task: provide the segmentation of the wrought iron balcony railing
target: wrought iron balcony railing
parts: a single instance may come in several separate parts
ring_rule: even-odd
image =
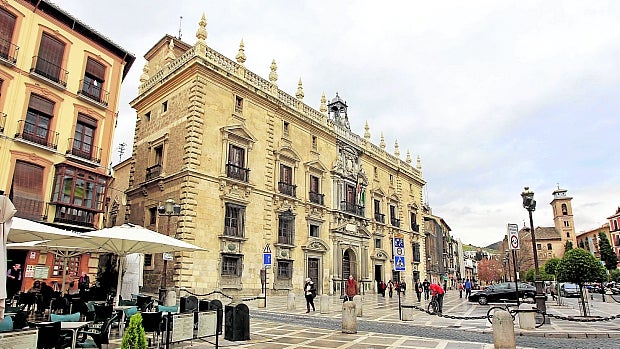
[[[284,182],[278,182],[278,189],[280,193],[284,194],[289,196],[296,197],[296,185],[291,184]]]
[[[375,211],[374,216],[375,221],[382,223],[385,223],[385,214],[381,214],[381,213],[376,212]]]
[[[419,232],[419,225],[414,223],[412,223],[411,226],[412,231],[417,232]]]
[[[315,203],[320,205],[324,205],[324,194],[322,194],[314,192],[309,192],[309,196],[310,202]]]
[[[102,148],[96,147],[91,146],[93,145],[85,144],[81,141],[77,141],[73,138],[69,138],[68,141],[69,145],[67,151],[67,153],[87,160],[95,162],[100,163],[101,159]]]
[[[54,132],[50,130],[42,125],[31,123],[21,119],[18,123],[18,131],[15,135],[16,138],[20,138],[31,142],[39,144],[52,149],[57,149],[58,138],[59,134],[58,132]]]
[[[86,80],[82,79],[80,82],[81,89],[76,93],[85,97],[95,102],[104,106],[108,106],[109,95],[109,91],[103,90],[100,86]]]
[[[396,227],[400,227],[400,219],[392,218],[391,218],[390,222],[392,226]]]
[[[341,210],[350,213],[360,216],[364,217],[364,207],[351,202],[343,201],[341,201]]]
[[[57,65],[38,56],[33,56],[33,60],[32,65],[30,72],[40,76],[46,79],[66,87],[67,83],[68,71]]]
[[[0,133],[4,133],[5,126],[7,117],[7,114],[5,113],[1,113],[0,116]]]
[[[4,39],[0,38],[0,59],[12,65],[16,65],[17,55],[20,47]]]
[[[160,164],[156,164],[146,169],[146,181],[148,181],[156,178],[160,176],[161,175],[162,165]]]
[[[246,182],[248,182],[249,178],[249,174],[250,170],[246,168],[240,167],[233,164],[226,164],[226,173],[227,177],[235,179]]]

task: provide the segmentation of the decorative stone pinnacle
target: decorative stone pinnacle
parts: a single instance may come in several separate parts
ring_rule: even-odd
[[[142,83],[145,83],[150,77],[148,73],[149,73],[149,71],[148,60],[143,67],[143,72],[140,77],[140,80],[138,80]]]
[[[270,82],[274,83],[275,84],[278,78],[277,71],[277,67],[275,59],[273,59],[271,64],[270,67],[271,73],[270,71],[269,78]]]
[[[364,130],[365,128],[364,138],[367,140],[369,140],[371,135],[370,135],[368,122],[366,120],[365,125]]]
[[[321,113],[326,115],[327,113],[327,108],[326,101],[327,103],[326,97],[324,92],[323,91],[322,96],[320,102],[320,111]]]
[[[406,163],[411,164],[412,161],[409,150],[407,150],[406,157]]]
[[[244,64],[246,60],[246,56],[244,52],[244,43],[242,38],[239,47],[238,54],[236,55],[236,59],[238,63],[242,65]]]
[[[301,77],[298,82],[298,88],[296,94],[297,99],[302,100],[304,97],[304,95],[302,83]]]
[[[196,33],[196,36],[199,42],[204,42],[206,39],[208,34],[206,28],[207,22],[205,16],[203,12],[200,22],[199,20],[199,27]]]
[[[396,139],[394,149],[394,154],[396,157],[400,157],[400,153],[398,141]]]
[[[417,164],[416,168],[419,170],[423,169],[422,168],[420,155],[418,155],[417,158]]]
[[[380,138],[380,144],[379,144],[381,149],[385,150],[386,146],[386,145],[385,141],[384,136],[382,131]]]

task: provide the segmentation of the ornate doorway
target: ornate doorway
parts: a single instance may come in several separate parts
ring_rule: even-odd
[[[357,279],[357,263],[355,254],[353,250],[349,248],[343,254],[342,264],[343,276],[343,280],[347,280],[351,274]]]

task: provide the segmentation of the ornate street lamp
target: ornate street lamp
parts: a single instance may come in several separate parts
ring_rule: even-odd
[[[158,212],[160,216],[167,216],[167,226],[166,235],[170,236],[170,220],[172,216],[181,216],[181,206],[175,203],[175,201],[171,198],[167,199],[163,205],[158,207]],[[164,253],[163,264],[162,276],[162,280],[159,294],[160,302],[164,300],[167,290],[167,272],[168,268],[167,265],[170,258],[168,253]],[[176,232],[175,237],[176,239]]]
[[[534,192],[529,189],[529,187],[525,187],[523,192],[521,194],[523,201],[523,207],[529,212],[530,228],[534,261],[535,273],[535,281],[536,293],[535,297],[537,309],[546,312],[545,297],[543,291],[543,282],[540,275],[538,259],[536,238],[535,237],[535,232],[533,222],[532,213],[536,208],[536,200],[534,200]]]

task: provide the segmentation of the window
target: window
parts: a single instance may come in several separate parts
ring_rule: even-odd
[[[36,143],[47,146],[52,144],[48,141],[49,137],[51,120],[53,116],[54,108],[54,102],[35,94],[31,94],[30,98],[25,122],[23,126],[23,138]]]
[[[144,254],[144,267],[152,267],[153,265],[153,255],[151,254]]]
[[[309,229],[309,235],[310,237],[314,237],[318,238],[319,236],[319,226],[314,224],[310,224]]]
[[[569,221],[564,221],[564,225],[565,227],[569,227],[570,226]]]
[[[280,166],[280,173],[279,192],[284,194],[295,197],[296,195],[296,187],[293,183],[293,173],[292,168],[286,165],[282,164]]]
[[[161,144],[154,147],[152,151],[152,157],[153,165],[146,169],[146,181],[151,180],[160,176],[161,175],[163,164],[164,146],[165,145]]]
[[[396,217],[398,217],[398,212],[397,214],[396,206],[392,205],[389,206],[390,216],[390,222],[392,226],[399,227],[400,225],[400,220]]]
[[[277,275],[278,279],[291,279],[292,277],[292,265],[293,265],[292,261],[284,260],[278,260],[277,265]]]
[[[94,136],[97,125],[97,121],[85,115],[79,114],[77,122],[71,151],[73,155],[88,159],[93,161],[93,146]]]
[[[289,122],[284,121],[283,124],[283,132],[285,136],[288,136],[289,132]]]
[[[569,238],[570,238],[570,232],[566,232],[566,237]]]
[[[165,100],[162,104],[162,113],[166,113],[168,110],[168,102],[166,101]]]
[[[381,248],[382,246],[382,242],[381,238],[375,238],[375,248]]]
[[[295,217],[292,212],[289,210],[279,215],[278,239],[278,243],[283,244],[290,245],[294,245],[294,221]]]
[[[242,237],[244,236],[244,227],[245,211],[245,207],[237,205],[227,203],[225,209],[225,219],[224,234],[225,236]]]
[[[552,245],[553,244],[549,243],[547,245],[547,250],[552,250]]]
[[[410,216],[411,226],[412,231],[419,232],[419,227],[417,223],[417,216],[415,212],[410,212]]]
[[[243,109],[243,98],[239,96],[235,96],[235,112],[238,113],[242,113]]]
[[[567,206],[566,204],[562,204],[561,207],[562,213],[563,215],[567,215],[568,214],[567,210]]]
[[[17,211],[16,216],[37,221],[41,219],[44,204],[43,197],[44,175],[44,168],[35,164],[17,160],[15,166],[11,190],[10,197]]]
[[[232,178],[246,182],[248,181],[249,170],[245,166],[245,149],[241,147],[231,144],[229,144],[228,158],[228,162],[226,166],[227,177]]]
[[[320,186],[319,188],[320,181],[319,177],[310,174],[309,181],[310,188],[309,193],[309,197],[311,202],[322,205],[324,204],[324,195],[320,193]]]
[[[67,72],[61,68],[65,49],[65,44],[59,40],[46,33],[44,33],[41,38],[38,54],[35,58],[36,60],[34,71],[35,73],[52,81],[66,86],[66,78]]]
[[[420,252],[420,244],[418,243],[413,243],[412,248],[413,246],[413,261],[415,262],[419,262],[421,261]]]
[[[156,225],[157,217],[157,207],[152,207],[148,209],[149,213],[149,224],[152,225]]]
[[[151,117],[151,112],[149,112],[145,113],[145,119],[146,121],[150,121]]]
[[[374,166],[373,169],[374,177],[377,178],[378,176],[378,170],[376,166]]]
[[[107,183],[108,177],[64,164],[58,164],[56,167],[56,174],[52,196],[52,202],[56,207],[56,215],[54,221],[75,224],[89,227],[94,226],[96,214],[103,212],[103,203],[107,187]]]
[[[537,250],[542,250],[542,247],[540,243],[538,243],[537,246]]]
[[[373,200],[374,212],[374,217],[375,221],[383,223],[385,223],[385,215],[381,213],[381,205],[380,200],[376,199]]]
[[[317,137],[313,135],[312,138],[312,147],[315,151],[317,148]]]
[[[81,92],[81,93],[90,98],[98,102],[103,102],[102,89],[105,79],[106,68],[103,64],[90,57],[87,60]]]
[[[16,20],[16,16],[2,8],[0,8],[0,57],[15,63],[16,52],[13,52],[12,47],[12,41],[15,24]]]
[[[242,266],[242,256],[234,255],[222,255],[222,265],[221,276],[241,276]]]
[[[391,185],[395,184],[393,182],[393,175],[391,174],[390,173],[389,178],[390,185]]]

